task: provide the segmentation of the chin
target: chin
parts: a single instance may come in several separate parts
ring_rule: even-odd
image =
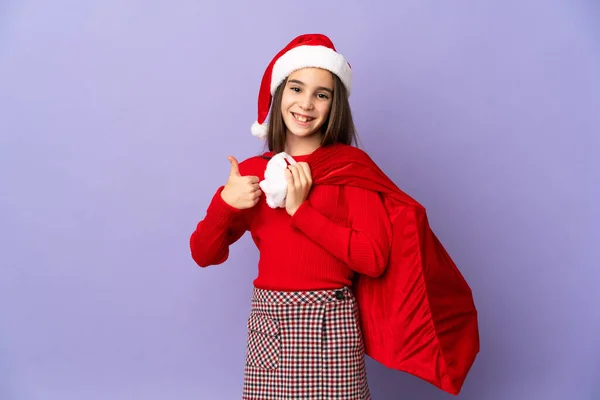
[[[319,132],[318,128],[317,130],[309,130],[311,131],[306,130],[288,129],[288,132],[295,136],[300,137],[309,137],[313,135],[318,133]]]

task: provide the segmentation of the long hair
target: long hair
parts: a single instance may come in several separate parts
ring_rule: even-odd
[[[345,86],[336,74],[332,74],[334,79],[334,84],[331,108],[328,117],[321,128],[324,133],[321,144],[321,146],[325,146],[337,143],[349,145],[357,145],[357,135]],[[286,128],[281,111],[281,104],[284,90],[287,83],[287,78],[278,87],[273,96],[271,111],[269,117],[267,137],[267,143],[268,149],[274,153],[284,152],[286,140]]]

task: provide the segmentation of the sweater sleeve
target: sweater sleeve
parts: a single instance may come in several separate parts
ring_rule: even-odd
[[[229,205],[222,199],[221,194],[224,186],[221,186],[214,195],[210,204],[207,209],[205,218],[198,223],[190,238],[190,246],[192,258],[199,266],[204,267],[221,264],[226,261],[229,255],[229,246],[237,241],[248,229],[247,223],[244,215],[244,211],[235,208]]]
[[[306,200],[291,218],[291,225],[302,232],[309,238],[346,264],[354,271],[372,277],[376,277],[382,274],[387,264],[391,247],[392,233],[391,223],[383,202],[378,193],[364,189],[350,186],[343,187],[348,209],[348,217],[349,227],[336,224],[311,206]]]

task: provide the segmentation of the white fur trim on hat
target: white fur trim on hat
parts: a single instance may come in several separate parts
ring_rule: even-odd
[[[321,68],[329,71],[338,76],[345,86],[349,97],[351,91],[352,81],[352,71],[349,65],[343,56],[332,49],[324,46],[319,46],[306,45],[293,48],[281,56],[276,62],[273,67],[270,89],[272,95],[274,94],[278,86],[292,73],[297,70],[310,67]]]
[[[267,134],[268,128],[267,122],[263,123],[265,124],[260,124],[256,121],[252,124],[251,131],[253,135],[254,136],[263,139],[265,138]]]

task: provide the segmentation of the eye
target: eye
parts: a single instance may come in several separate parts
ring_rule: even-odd
[[[300,92],[300,88],[296,87],[292,87],[290,88],[293,92],[294,91],[298,93]]]
[[[319,99],[323,99],[324,100],[329,99],[329,96],[323,93],[320,93],[317,95]]]

